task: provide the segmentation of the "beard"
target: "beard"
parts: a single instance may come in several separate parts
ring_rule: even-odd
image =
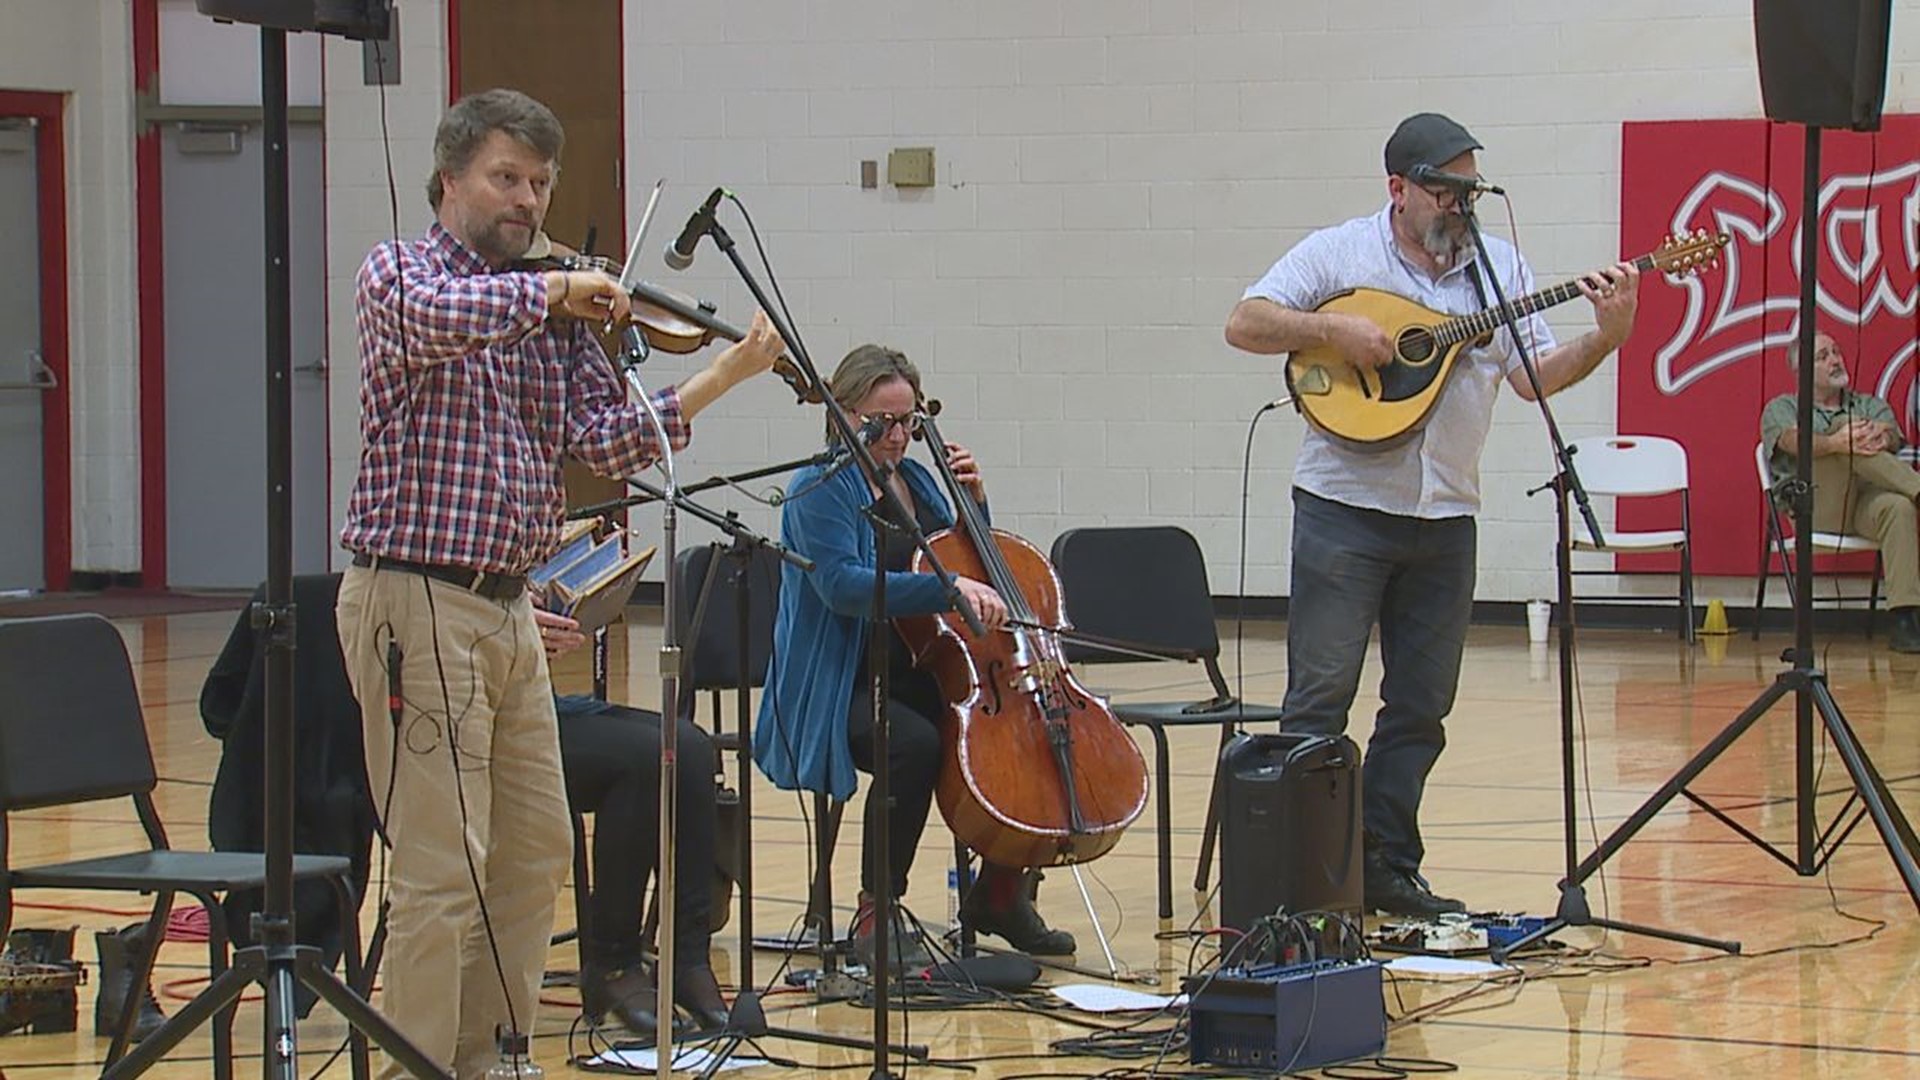
[[[1451,266],[1464,249],[1466,239],[1465,218],[1457,214],[1443,213],[1434,217],[1422,232],[1420,238],[1421,247],[1442,266]]]
[[[463,241],[490,262],[504,264],[519,259],[524,256],[538,230],[538,224],[508,213],[480,223],[469,222]]]

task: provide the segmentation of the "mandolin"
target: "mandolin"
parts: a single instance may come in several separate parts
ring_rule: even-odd
[[[1485,343],[1506,321],[1498,307],[1460,316],[1447,315],[1382,289],[1356,288],[1332,296],[1314,310],[1359,315],[1380,326],[1393,343],[1394,358],[1381,369],[1364,371],[1352,366],[1338,350],[1325,346],[1292,352],[1284,369],[1294,403],[1316,428],[1355,448],[1388,448],[1421,429],[1429,418],[1460,355],[1468,348]],[[1700,230],[1688,235],[1670,237],[1652,252],[1632,261],[1638,271],[1658,270],[1673,277],[1693,274],[1713,261],[1730,237]],[[1508,302],[1517,320],[1583,295],[1577,282],[1568,282]]]

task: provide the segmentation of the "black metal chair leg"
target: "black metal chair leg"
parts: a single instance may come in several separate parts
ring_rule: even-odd
[[[1171,875],[1172,854],[1171,850],[1170,753],[1164,727],[1159,724],[1147,724],[1155,743],[1156,790],[1155,794],[1156,808],[1158,913],[1160,920],[1170,920],[1173,914]]]
[[[1222,827],[1220,805],[1223,794],[1223,781],[1218,768],[1219,757],[1216,753],[1215,765],[1202,837],[1202,842],[1194,882],[1194,891],[1204,894],[1208,889],[1215,851]],[[1233,723],[1222,723],[1220,750],[1224,750],[1236,733]]]

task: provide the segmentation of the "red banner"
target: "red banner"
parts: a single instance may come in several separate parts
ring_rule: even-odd
[[[1718,266],[1686,279],[1642,285],[1637,325],[1618,360],[1618,432],[1672,437],[1688,448],[1696,574],[1751,575],[1757,570],[1763,534],[1760,490],[1753,459],[1764,403],[1794,388],[1782,351],[1798,330],[1805,129],[1761,120],[1627,123],[1622,127],[1622,253],[1645,252],[1666,235],[1703,229],[1732,236]],[[1915,354],[1920,324],[1920,116],[1887,116],[1879,133],[1822,131],[1816,290],[1817,328],[1832,334],[1846,356],[1855,388],[1886,398],[1916,442]],[[1675,510],[1643,499],[1620,506],[1620,528],[1672,528]],[[1672,568],[1671,560],[1632,560],[1635,569]]]

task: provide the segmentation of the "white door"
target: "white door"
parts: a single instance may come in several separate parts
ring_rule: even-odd
[[[42,411],[51,376],[41,359],[38,169],[34,126],[30,121],[0,118],[0,247],[14,255],[0,266],[0,507],[8,508],[0,516],[0,590],[45,588],[45,557]]]
[[[258,124],[217,127],[171,124],[162,129],[162,174],[165,277],[168,579],[177,587],[252,587],[266,576],[265,379],[262,133]],[[324,265],[321,130],[318,124],[295,124],[289,142],[294,427],[293,550],[295,573],[325,573],[333,540],[328,521]]]

